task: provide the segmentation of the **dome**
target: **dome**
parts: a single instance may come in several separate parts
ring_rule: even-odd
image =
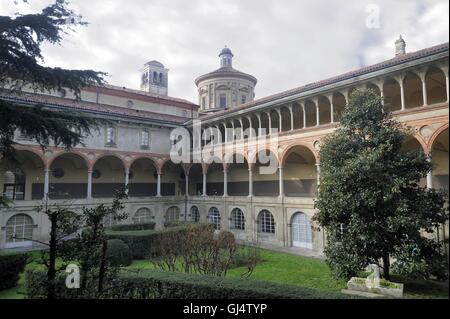
[[[219,55],[219,57],[225,54],[227,54],[233,56],[234,56],[229,48],[225,46],[221,51]]]
[[[154,60],[148,62],[145,64],[149,65],[158,66],[156,67],[164,68],[164,65],[158,61]]]

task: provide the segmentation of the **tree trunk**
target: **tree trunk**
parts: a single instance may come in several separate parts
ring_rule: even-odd
[[[102,293],[103,289],[103,284],[105,279],[106,267],[106,261],[107,241],[105,240],[103,241],[102,250],[102,254],[101,261],[99,269],[98,288],[98,293]]]
[[[51,213],[49,217],[51,224],[50,234],[49,249],[49,265],[47,273],[47,299],[56,299],[55,286],[56,271],[57,241],[57,221],[58,217],[56,213]]]
[[[387,280],[390,280],[390,273],[389,275],[390,269],[390,262],[389,257],[390,257],[388,252],[384,252],[383,257],[383,278]]]

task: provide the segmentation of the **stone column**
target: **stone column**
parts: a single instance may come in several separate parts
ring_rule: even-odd
[[[431,171],[427,173],[426,179],[427,187],[428,189],[432,189],[433,187],[433,181],[432,170],[429,170]],[[431,154],[429,154],[428,161],[430,162],[432,161]]]
[[[162,197],[161,192],[161,174],[159,171],[157,174],[157,193],[156,197]]]
[[[243,122],[242,118],[239,118],[240,126],[241,134],[240,139],[244,139],[244,133]]]
[[[223,174],[223,197],[227,197],[228,195],[228,187],[227,189],[228,184],[228,180],[227,169],[224,169]]]
[[[303,128],[306,128],[306,116],[305,107],[304,103],[301,103],[302,110],[303,114]]]
[[[404,75],[397,77],[397,81],[398,81],[400,87],[401,99],[401,110],[405,110],[405,101],[404,86],[403,82],[404,78]]]
[[[332,96],[330,98],[330,103],[331,119],[331,123],[334,123],[334,106]]]
[[[280,165],[279,170],[279,197],[283,197],[284,195],[284,188],[283,173],[283,169]]]
[[[253,179],[252,168],[249,168],[249,193],[248,197],[253,197]]]
[[[420,78],[422,83],[423,101],[423,106],[427,106],[428,104],[427,94],[426,77],[426,70],[421,73],[420,74]]]
[[[282,114],[281,109],[277,109],[277,111],[279,118],[279,132],[282,132]]]
[[[206,197],[207,195],[207,191],[206,193],[207,187],[207,173],[205,172],[203,172],[203,179],[202,188],[203,186],[202,196]]]
[[[253,127],[252,123],[251,116],[247,116],[247,119],[249,123],[249,138],[253,138],[254,137],[253,134]]]
[[[265,133],[268,135],[272,134],[271,133],[271,125],[272,127],[270,112],[271,111],[267,112],[266,113],[268,117],[268,124],[269,122],[268,132]]]
[[[316,112],[316,126],[319,126],[320,125],[319,110],[318,99],[316,102],[315,100]]]
[[[89,169],[88,171],[88,175],[87,192],[87,199],[92,199],[92,171],[93,173],[92,169]]]
[[[224,139],[225,143],[229,142],[228,141],[227,134],[227,127],[226,123],[222,123],[222,124],[224,128],[224,136],[225,134]]]
[[[125,175],[125,186],[128,186],[129,182],[129,169],[127,169],[129,168],[125,169],[124,173]]]
[[[185,173],[185,195],[188,196],[189,196],[189,175],[186,175]]]
[[[48,198],[49,194],[49,182],[51,169],[47,168],[45,168],[44,171],[44,200],[46,200]]]
[[[291,131],[295,130],[294,129],[294,123],[293,110],[293,106],[294,105],[290,104],[289,109],[290,113],[290,117]]]
[[[317,180],[317,189],[319,188],[320,184],[320,163],[318,163],[316,164]]]

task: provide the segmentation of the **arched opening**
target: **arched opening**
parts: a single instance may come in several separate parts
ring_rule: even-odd
[[[280,132],[280,118],[278,112],[276,110],[272,110],[271,112],[270,110],[271,122],[271,127],[274,129],[276,129],[276,132]]]
[[[294,129],[300,129],[304,127],[303,118],[303,110],[300,104],[298,103],[294,103],[293,106],[294,127]]]
[[[291,115],[290,110],[286,107],[281,107],[280,109],[282,121],[282,131],[290,131],[291,129]]]
[[[221,218],[219,210],[215,207],[211,207],[209,210],[208,215],[208,219],[209,221],[213,226],[215,230],[220,230],[221,228]]]
[[[407,72],[407,73],[403,81],[404,88],[405,102],[405,108],[411,108],[418,107],[423,105],[422,83],[420,79],[415,73],[411,72]]]
[[[430,67],[426,75],[426,80],[427,96],[428,104],[442,103],[447,101],[446,84],[446,77],[443,71],[435,67]]]
[[[331,106],[330,102],[327,97],[320,96],[318,100],[319,114],[319,123],[320,125],[325,124],[327,124],[331,122]]]
[[[433,170],[432,174],[433,180],[433,188],[440,189],[446,189],[448,194],[449,188],[449,129],[447,128],[439,134],[433,143],[432,148],[432,156]]]
[[[339,122],[341,117],[341,115],[345,108],[346,104],[346,99],[344,95],[338,92],[337,92],[333,94],[332,98],[333,102],[334,116],[334,120],[335,122]]]
[[[300,212],[296,212],[293,216],[291,221],[292,243],[293,247],[298,247],[312,249],[312,231],[310,222],[308,218],[304,213]]]
[[[15,160],[5,160],[3,158],[0,162],[0,189],[6,197],[15,200],[41,200],[44,195],[44,164],[40,156],[31,151],[25,150],[15,150]]]
[[[164,216],[165,225],[172,223],[178,222],[180,217],[180,211],[179,207],[175,206],[172,206],[168,208]]]
[[[259,121],[257,116],[255,115],[257,114],[252,114],[251,116],[252,126],[254,130],[254,136],[259,136]]]
[[[314,197],[317,193],[317,174],[315,157],[311,150],[301,144],[290,148],[286,154],[283,167],[284,168],[283,175],[284,188],[285,196],[292,197]]]
[[[242,154],[234,154],[227,160],[228,168],[228,195],[233,196],[248,196],[249,194],[248,180],[249,176],[248,169],[249,169],[247,160],[245,158]]]
[[[88,176],[87,171],[88,167],[85,159],[78,154],[68,153],[64,153],[53,160],[51,167],[49,191],[49,198],[54,199],[64,199],[85,198],[87,195],[87,182]]]
[[[200,215],[199,210],[197,206],[192,206],[190,210],[190,218],[192,222],[198,223],[200,220]]]
[[[306,100],[304,103],[305,110],[306,116],[306,127],[309,127],[316,126],[317,122],[316,111],[316,107],[315,103],[310,100]]]
[[[207,184],[206,189],[207,195],[212,196],[222,196],[224,193],[223,181],[224,179],[224,173],[223,164],[215,161],[208,165],[207,172]]]
[[[6,233],[6,241],[5,248],[23,247],[27,247],[32,246],[33,233],[34,225],[33,221],[31,217],[25,214],[17,214],[8,219],[5,229]]]
[[[135,213],[133,218],[133,222],[136,224],[140,224],[149,223],[153,221],[154,217],[150,209],[146,207],[140,207]]]
[[[417,151],[423,153],[424,153],[424,150],[422,146],[418,140],[413,136],[408,136],[408,137],[404,142],[401,147],[401,151],[404,152],[412,152]],[[420,183],[419,181],[420,186],[425,187],[427,186],[426,178],[421,178]]]
[[[200,196],[202,195],[203,187],[202,188],[203,180],[203,172],[202,165],[199,163],[193,163],[189,169],[189,174],[188,178],[189,184],[189,195],[194,196]]]
[[[368,83],[366,87],[371,90],[375,92],[374,93],[378,95],[379,96],[381,96],[381,92],[379,87],[376,85],[372,83]]]
[[[129,196],[133,197],[156,196],[157,192],[157,171],[155,163],[151,159],[147,158],[138,158],[131,164],[129,174],[130,172],[129,187]]]
[[[185,194],[185,172],[182,164],[175,164],[169,159],[163,166],[161,170],[162,173],[161,178],[161,196],[181,196]]]
[[[268,134],[270,132],[269,117],[267,113],[263,112],[259,113],[261,121],[261,134],[257,134],[260,136],[263,136]]]
[[[401,109],[401,92],[399,83],[395,80],[391,78],[387,78],[384,83],[383,85],[383,89],[385,100],[385,105],[386,109],[392,112],[392,111],[396,111]]]
[[[268,196],[272,197],[279,196],[279,177],[278,166],[279,166],[277,158],[275,154],[269,150],[260,150],[257,154],[254,160],[253,174],[253,190],[255,196]]]
[[[239,208],[234,208],[231,213],[230,222],[230,229],[237,230],[245,230],[245,217],[243,211]]]
[[[101,198],[112,197],[115,192],[123,188],[125,184],[125,171],[124,166],[121,160],[114,156],[104,156],[96,161],[93,168],[92,189],[92,196],[95,198]],[[131,182],[133,180],[134,176],[133,175],[130,179]]]
[[[267,210],[262,210],[258,215],[257,221],[258,225],[258,233],[269,234],[275,234],[275,221],[273,216],[271,212]]]

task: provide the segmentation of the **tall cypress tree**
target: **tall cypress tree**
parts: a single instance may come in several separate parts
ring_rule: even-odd
[[[389,279],[392,260],[396,260],[393,266],[396,273],[419,277],[427,277],[432,274],[444,277],[446,272],[445,267],[446,263],[439,244],[433,237],[437,227],[448,220],[448,208],[446,208],[446,193],[420,186],[420,181],[433,168],[428,157],[422,150],[408,151],[402,150],[402,146],[411,132],[393,119],[390,113],[384,109],[381,98],[372,89],[356,90],[352,95],[340,121],[340,125],[334,133],[326,137],[321,144],[320,154],[321,172],[319,193],[316,205],[318,212],[314,218],[326,229],[328,239],[325,251],[327,262],[335,275],[348,278],[355,275],[369,264],[377,264],[382,268],[384,278]],[[432,236],[424,236],[426,232]]]

